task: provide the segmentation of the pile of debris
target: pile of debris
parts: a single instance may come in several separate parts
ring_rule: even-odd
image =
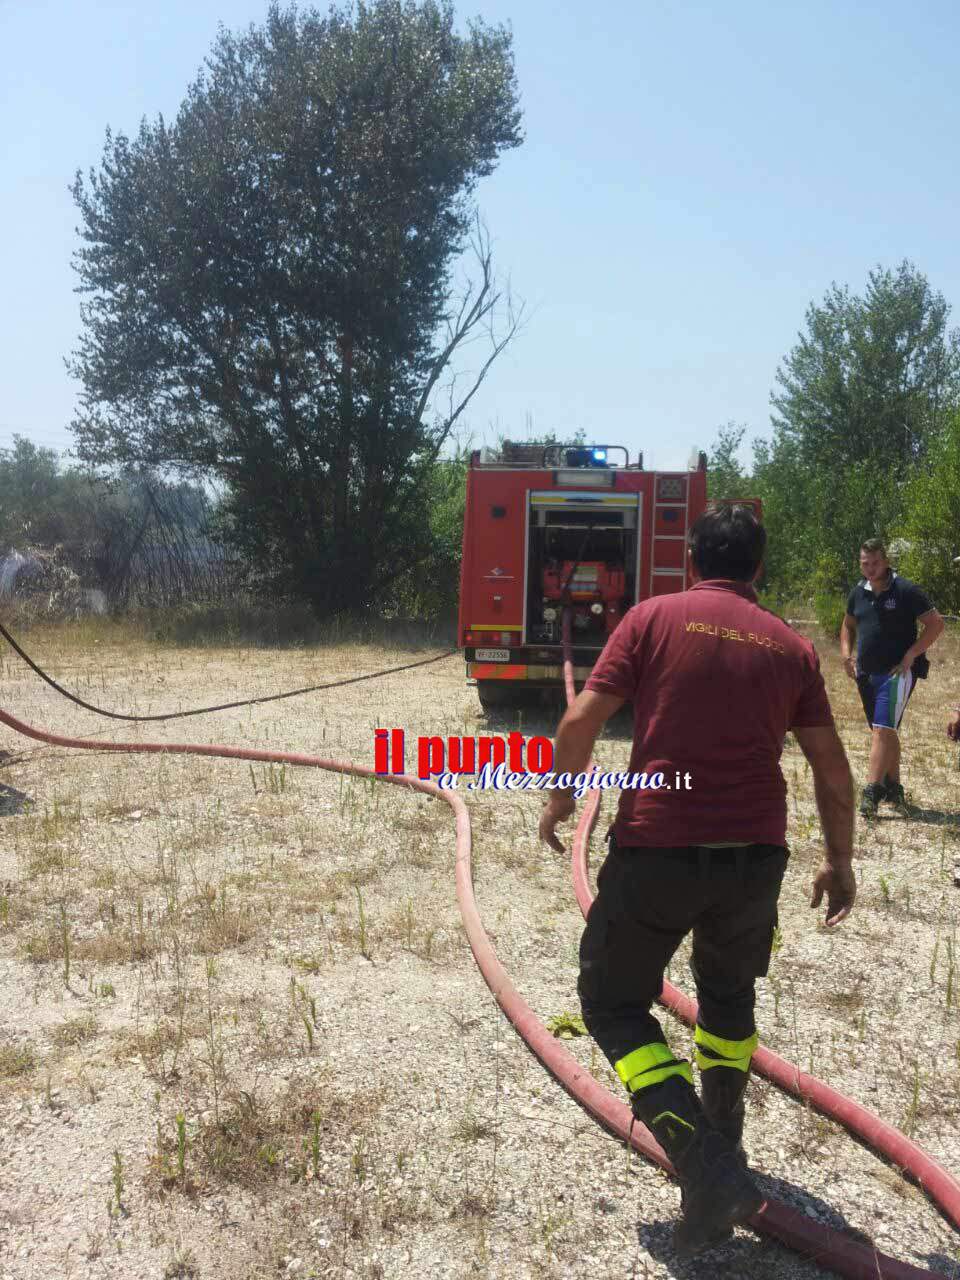
[[[107,599],[102,589],[82,587],[80,578],[67,560],[61,547],[45,548],[29,547],[21,551],[11,549],[0,561],[0,602],[12,602],[20,618],[76,618],[90,613],[103,614],[107,612]]]

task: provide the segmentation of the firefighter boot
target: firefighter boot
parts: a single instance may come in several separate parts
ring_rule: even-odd
[[[742,1142],[745,1107],[745,1095],[750,1073],[751,1060],[759,1041],[756,1031],[746,1038],[735,1040],[715,1035],[698,1022],[695,1028],[695,1057],[700,1073],[703,1108],[709,1122],[732,1143],[745,1169],[747,1164]]]
[[[731,1143],[743,1167],[747,1168],[747,1157],[742,1144],[742,1140],[745,1112],[745,1096],[750,1072],[718,1065],[706,1070],[701,1069],[701,1093],[703,1109],[709,1123]]]
[[[636,1091],[630,1096],[633,1113],[649,1129],[673,1162],[682,1187],[682,1216],[674,1231],[674,1249],[679,1257],[688,1258],[724,1242],[733,1226],[746,1220],[760,1209],[764,1198],[727,1139],[709,1125],[691,1083],[683,1075],[673,1074],[657,1084]]]

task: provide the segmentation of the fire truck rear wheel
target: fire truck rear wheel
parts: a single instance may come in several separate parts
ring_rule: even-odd
[[[539,698],[539,690],[501,681],[479,680],[477,684],[478,697],[484,711],[497,711],[532,706]]]

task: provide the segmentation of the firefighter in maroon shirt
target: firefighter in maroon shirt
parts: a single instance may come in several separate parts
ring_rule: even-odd
[[[853,906],[856,890],[852,868],[853,790],[849,765],[834,726],[815,650],[783,621],[759,606],[751,584],[759,571],[765,544],[765,529],[746,507],[725,507],[702,515],[691,529],[688,543],[696,584],[688,591],[650,599],[632,609],[611,637],[585,686],[557,731],[554,769],[575,774],[587,767],[598,730],[625,700],[634,703],[634,739],[629,771],[662,776],[662,786],[624,791],[580,948],[579,989],[585,1023],[630,1093],[632,1109],[669,1154],[681,1179],[683,1211],[673,1243],[683,1257],[718,1243],[760,1207],[763,1199],[748,1171],[741,1143],[745,1092],[757,1036],[754,1018],[755,978],[766,974],[786,862],[786,788],[779,763],[785,733],[791,730],[811,765],[827,856],[813,883],[812,907],[827,897],[827,925],[839,924]],[[699,1002],[694,1051],[701,1078],[702,1104],[694,1088],[690,1063],[673,1054],[650,1007],[661,992],[665,967],[687,933],[693,931],[692,966]],[[555,826],[570,817],[576,805],[570,791],[552,793],[539,826],[542,839],[559,851]]]

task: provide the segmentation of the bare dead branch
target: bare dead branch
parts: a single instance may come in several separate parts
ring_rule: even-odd
[[[457,383],[466,375],[455,372],[447,387],[447,407],[433,434],[430,451],[425,460],[428,464],[433,462],[486,377],[492,364],[517,334],[523,323],[525,305],[515,309],[508,289],[505,299],[503,291],[496,286],[489,233],[477,216],[472,246],[480,271],[480,282],[468,281],[456,316],[448,325],[445,344],[431,366],[417,406],[417,421],[421,420],[430,399],[456,351],[484,339],[490,343],[490,349],[478,372],[473,376],[469,389],[458,399],[456,393]],[[493,318],[504,299],[507,313],[505,331],[498,336]]]

